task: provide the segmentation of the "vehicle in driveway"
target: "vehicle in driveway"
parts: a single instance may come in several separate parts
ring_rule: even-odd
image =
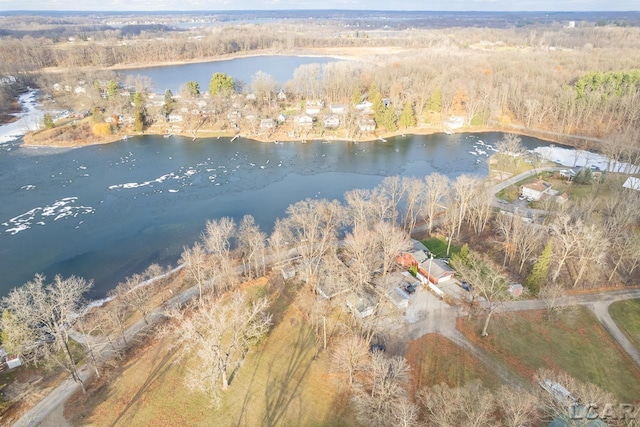
[[[461,281],[460,284],[463,289],[469,292],[471,292],[472,288],[473,288],[471,284],[465,281]]]

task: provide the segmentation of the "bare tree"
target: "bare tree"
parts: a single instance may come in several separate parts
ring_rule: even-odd
[[[496,405],[495,398],[491,393],[484,389],[479,381],[475,381],[456,388],[452,388],[443,383],[439,385],[421,390],[418,395],[418,399],[425,409],[428,425],[440,427],[474,426],[481,427],[497,424],[494,415]]]
[[[537,396],[522,388],[503,385],[495,392],[496,403],[502,411],[502,424],[506,427],[519,427],[529,425],[533,425],[540,420],[539,405]]]
[[[368,228],[381,221],[389,220],[393,215],[393,209],[396,209],[392,205],[391,200],[378,189],[369,190],[367,189],[355,189],[345,193],[347,223],[353,227],[364,225]]]
[[[416,226],[419,217],[424,206],[425,184],[420,179],[409,177],[402,178],[402,185],[403,189],[402,198],[404,210],[404,214],[402,218],[402,224],[407,233],[411,234]]]
[[[290,206],[287,210],[288,217],[283,221],[289,232],[301,258],[301,263],[304,267],[308,282],[314,285],[317,279],[317,274],[322,261],[322,257],[330,250],[334,250],[337,239],[337,234],[342,222],[342,206],[336,201],[306,199]]]
[[[368,284],[373,274],[373,272],[382,268],[382,260],[376,244],[377,237],[374,231],[365,226],[358,225],[354,228],[352,233],[348,233],[343,242],[343,249],[346,255],[350,258],[348,261],[349,270],[353,275],[353,280],[356,290],[361,289]]]
[[[110,295],[120,300],[126,306],[142,315],[145,324],[148,325],[149,323],[148,315],[153,307],[153,281],[144,282],[141,275],[135,274],[127,278],[124,282],[117,285]]]
[[[251,346],[267,333],[271,324],[271,315],[267,313],[268,301],[264,298],[248,303],[243,293],[236,293],[227,301],[205,301],[197,307],[192,316],[185,318],[176,331],[178,340],[182,346],[184,354],[194,355],[198,361],[197,366],[188,370],[187,383],[190,388],[206,392],[210,397],[212,404],[218,405],[220,397],[220,390],[226,390],[235,373],[239,368]]]
[[[404,181],[410,178],[401,178],[398,176],[391,176],[383,179],[382,183],[378,187],[381,195],[389,201],[389,206],[391,211],[390,218],[394,223],[398,220],[398,213],[401,201],[403,200],[407,186]]]
[[[238,250],[240,251],[244,269],[250,278],[261,275],[265,273],[265,261],[266,239],[266,234],[260,231],[259,227],[255,223],[253,216],[249,215],[245,215],[240,222],[237,233],[238,239]]]
[[[488,335],[488,328],[491,317],[506,300],[510,299],[510,295],[508,292],[508,283],[488,261],[481,260],[472,254],[468,254],[465,259],[460,256],[452,256],[452,264],[461,277],[473,285],[472,291],[475,297],[481,297],[485,299],[484,307],[487,314],[481,334],[484,337]]]
[[[353,405],[357,420],[361,423],[377,427],[384,427],[392,425],[399,425],[400,417],[404,418],[405,425],[415,425],[417,416],[416,411],[407,411],[408,399],[406,395],[405,386],[408,380],[409,368],[404,359],[400,357],[386,358],[382,352],[375,352],[371,355],[370,364],[366,376],[362,382],[357,382],[354,387],[351,401]],[[414,414],[411,418],[407,419],[408,414]]]
[[[561,305],[561,299],[566,295],[564,287],[558,282],[549,282],[542,286],[538,295],[544,302],[549,315],[552,316],[559,314],[564,311],[572,308],[570,305]]]
[[[474,198],[469,206],[468,213],[468,220],[476,234],[481,234],[484,230],[491,217],[492,211],[493,192],[487,181],[477,181],[477,185]]]
[[[92,283],[75,276],[71,276],[65,279],[56,275],[52,283],[46,285],[44,276],[37,274],[33,280],[18,288],[13,289],[2,301],[4,311],[2,319],[2,339],[5,347],[10,353],[18,354],[29,362],[37,362],[36,358],[41,357],[65,370],[75,382],[81,385],[83,392],[86,392],[82,379],[77,369],[77,356],[70,347],[69,329],[73,323],[84,300],[83,295],[91,288]]]
[[[367,366],[368,362],[369,350],[367,342],[358,335],[352,333],[348,333],[340,338],[334,349],[332,357],[333,363],[338,372],[347,374],[349,387],[353,384],[353,380],[355,373],[361,371]]]
[[[462,223],[465,217],[467,217],[469,208],[476,195],[476,191],[479,185],[479,179],[466,175],[460,175],[453,183],[452,187],[453,191],[453,198],[454,204],[449,208],[458,210],[457,217],[456,235],[459,236]]]
[[[514,170],[517,170],[519,164],[522,159],[522,157],[526,151],[525,150],[521,143],[521,139],[518,135],[512,134],[506,134],[502,140],[496,143],[496,148],[501,155],[511,158],[513,161]]]
[[[580,421],[576,416],[582,417],[582,422],[591,422],[584,412],[587,404],[602,408],[607,404],[615,406],[617,399],[610,393],[603,390],[594,384],[579,381],[565,373],[542,368],[537,370],[534,379],[537,384],[539,407],[543,414],[550,420],[558,418],[567,422]]]
[[[424,207],[422,212],[427,219],[427,231],[431,233],[436,215],[441,208],[442,203],[445,197],[450,192],[450,183],[448,177],[437,173],[434,173],[425,177],[425,183],[426,185],[424,197]]]
[[[396,261],[397,256],[411,248],[411,241],[409,235],[388,222],[380,222],[375,228],[376,240],[378,245],[377,250],[379,251],[381,258],[381,265],[383,277],[392,268]]]
[[[180,262],[184,264],[186,268],[198,287],[199,293],[199,300],[202,300],[203,294],[203,287],[205,286],[206,282],[210,275],[212,266],[210,261],[207,257],[204,247],[199,243],[195,243],[193,247],[191,248],[184,247],[181,257]]]
[[[231,247],[231,238],[234,236],[236,228],[234,220],[228,217],[224,217],[217,220],[208,220],[206,223],[206,227],[205,231],[202,235],[202,240],[208,252],[214,255],[227,255],[228,257]]]

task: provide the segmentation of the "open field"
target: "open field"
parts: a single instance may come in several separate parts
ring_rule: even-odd
[[[636,299],[634,300],[630,300],[615,302],[609,308],[609,313],[618,326],[637,349],[640,349],[640,299]]]
[[[631,360],[602,328],[592,314],[586,308],[577,308],[560,315],[556,318],[549,318],[546,311],[535,311],[523,313],[507,313],[494,315],[488,337],[481,338],[479,332],[482,326],[483,318],[475,318],[470,321],[462,318],[458,319],[458,328],[471,340],[491,354],[519,375],[530,381],[538,368],[547,368],[564,371],[579,380],[593,383],[611,392],[623,402],[640,401],[640,371]]]
[[[179,358],[170,335],[162,335],[140,350],[123,366],[111,375],[113,379],[97,385],[86,399],[78,395],[65,407],[65,416],[75,425],[187,425],[191,426],[230,425],[246,426],[269,425],[341,426],[355,424],[347,413],[347,406],[337,387],[339,380],[330,375],[329,353],[317,353],[318,348],[314,334],[295,305],[289,305],[289,295],[284,295],[274,301],[274,320],[277,324],[267,339],[249,353],[238,373],[223,396],[220,408],[214,408],[204,393],[190,391],[183,381],[186,371],[195,361],[189,357]],[[265,282],[257,282],[258,286],[244,287],[249,294],[263,294]]]
[[[451,387],[457,387],[478,379],[488,388],[495,389],[501,385],[500,378],[491,370],[476,360],[468,352],[441,335],[437,334],[428,334],[414,341],[410,341],[408,349],[405,356],[411,368],[411,395],[426,387],[431,387],[438,384],[445,383]]]

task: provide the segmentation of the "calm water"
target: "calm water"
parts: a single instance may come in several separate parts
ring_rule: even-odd
[[[166,89],[170,89],[174,94],[178,93],[179,87],[189,81],[198,81],[202,93],[208,90],[211,77],[216,72],[222,72],[233,77],[236,82],[243,82],[249,84],[256,72],[261,71],[270,75],[279,83],[284,83],[292,78],[296,67],[307,64],[324,64],[337,61],[339,59],[328,57],[271,56],[258,56],[227,60],[174,66],[153,67],[125,70],[120,71],[124,75],[144,75],[150,77],[156,84],[154,91],[162,94]]]
[[[269,232],[276,218],[283,216],[288,205],[304,198],[340,198],[345,191],[355,188],[373,188],[389,175],[424,176],[436,171],[454,178],[462,173],[487,175],[486,157],[492,152],[485,146],[503,138],[501,133],[486,134],[411,136],[389,139],[387,143],[377,142],[355,144],[347,142],[320,143],[260,143],[241,139],[231,142],[225,138],[193,141],[184,138],[138,137],[108,145],[66,150],[18,148],[0,153],[0,295],[32,278],[35,273],[77,275],[93,279],[96,285],[92,297],[100,297],[126,276],[144,270],[151,262],[175,263],[184,245],[190,245],[197,239],[207,219],[229,216],[239,219],[245,214],[252,214],[264,230]],[[545,144],[535,139],[522,138],[530,149]]]

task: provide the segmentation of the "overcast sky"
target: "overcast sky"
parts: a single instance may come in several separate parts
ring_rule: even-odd
[[[132,11],[171,10],[238,10],[313,9],[397,10],[475,11],[620,11],[640,9],[640,0],[479,0],[406,0],[395,2],[387,0],[224,0],[25,0],[0,0],[0,10],[61,10]]]

